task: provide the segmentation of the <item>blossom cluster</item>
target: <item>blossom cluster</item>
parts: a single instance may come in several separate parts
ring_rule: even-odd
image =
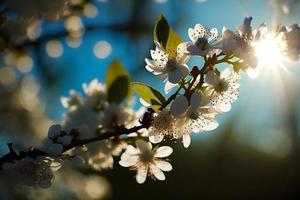
[[[114,164],[114,156],[120,156],[119,164],[137,172],[136,181],[143,184],[148,176],[161,181],[166,179],[164,172],[172,171],[172,166],[167,158],[174,151],[168,146],[159,146],[168,138],[182,140],[184,148],[188,148],[191,143],[191,134],[214,130],[219,126],[216,116],[229,112],[233,104],[239,97],[239,81],[241,71],[245,71],[252,78],[257,76],[258,68],[263,67],[257,51],[258,45],[270,37],[275,40],[280,40],[280,45],[276,46],[281,54],[293,60],[298,60],[300,53],[300,29],[298,25],[287,27],[282,26],[277,29],[269,31],[264,23],[254,30],[251,26],[252,17],[247,17],[235,32],[224,27],[220,37],[216,28],[209,29],[200,24],[196,25],[188,30],[189,42],[183,42],[179,35],[172,30],[164,17],[160,16],[156,22],[154,39],[155,49],[150,51],[151,59],[145,58],[146,69],[155,75],[160,77],[165,85],[165,95],[150,86],[138,82],[131,83],[128,75],[120,63],[116,61],[112,63],[107,72],[105,85],[101,83],[96,79],[87,84],[83,84],[84,96],[72,89],[69,97],[61,97],[62,105],[68,109],[60,125],[54,125],[49,128],[48,135],[39,148],[19,151],[10,147],[10,152],[5,158],[12,156],[12,164],[2,166],[4,170],[21,172],[16,175],[23,177],[17,179],[24,180],[24,184],[36,187],[49,187],[54,178],[52,165],[61,166],[66,159],[81,161],[93,169],[98,170],[113,168]],[[133,110],[134,102],[130,96],[131,90],[138,94],[141,102],[145,107],[137,111]],[[190,58],[195,58],[205,62],[201,68],[197,65],[189,67]],[[169,37],[160,37],[164,30]],[[224,68],[225,63],[228,67]]]

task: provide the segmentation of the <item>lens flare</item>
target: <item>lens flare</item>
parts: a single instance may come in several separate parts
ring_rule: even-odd
[[[258,62],[258,65],[259,71],[267,69],[272,70],[277,70],[277,68],[283,66],[282,62],[285,60],[285,56],[286,44],[282,34],[274,33],[268,33],[263,36],[260,40],[253,43],[253,45]]]

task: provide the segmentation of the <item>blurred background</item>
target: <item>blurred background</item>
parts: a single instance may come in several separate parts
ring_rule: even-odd
[[[67,96],[72,88],[82,92],[82,84],[96,78],[104,82],[105,71],[110,62],[116,58],[120,59],[130,73],[133,80],[149,83],[162,91],[163,87],[162,81],[144,69],[145,59],[154,46],[152,33],[156,17],[163,12],[170,24],[184,39],[188,40],[187,29],[199,23],[211,28],[216,27],[221,32],[223,25],[233,30],[242,23],[244,17],[253,16],[253,27],[258,27],[263,21],[272,26],[279,24],[290,25],[300,22],[300,0],[135,0],[71,0],[76,11],[61,20],[40,20],[18,23],[3,23],[0,28],[0,156],[8,151],[6,143],[18,141],[30,145],[36,145],[46,136],[49,125],[60,122],[65,110],[60,101],[61,96]],[[174,170],[166,174],[167,180],[163,182],[147,180],[145,184],[139,186],[135,181],[133,172],[119,166],[116,161],[114,170],[99,172],[88,169],[78,170],[66,167],[59,171],[53,186],[45,190],[36,190],[25,188],[12,189],[0,180],[0,199],[270,199],[300,199],[300,193],[300,110],[300,62],[288,62],[281,66],[271,66],[254,81],[242,75],[239,101],[234,103],[231,111],[217,118],[221,125],[217,130],[200,134],[194,134],[190,148],[185,149],[180,142],[170,144],[175,150],[171,157]]]

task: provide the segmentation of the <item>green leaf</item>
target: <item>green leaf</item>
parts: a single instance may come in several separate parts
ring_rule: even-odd
[[[161,15],[157,18],[154,30],[154,40],[160,43],[164,48],[169,55],[169,58],[175,58],[176,56],[177,50],[177,46],[183,41],[181,37],[170,27],[166,19],[163,15]]]
[[[167,43],[169,35],[169,30],[170,28],[168,23],[165,17],[161,14],[157,19],[155,24],[154,33],[154,40],[158,42],[165,48],[166,48]]]
[[[110,65],[107,71],[106,76],[106,85],[108,93],[108,101],[110,102],[119,103],[123,100],[128,96],[130,95],[130,78],[127,72],[119,60],[114,60]]]
[[[233,69],[235,73],[239,74],[241,69],[242,69],[243,65],[243,63],[242,62],[239,62],[232,64]]]
[[[132,90],[138,94],[144,101],[152,105],[152,107],[154,110],[158,110],[166,101],[165,97],[157,90],[146,84],[141,83],[137,82],[133,82],[131,85]]]

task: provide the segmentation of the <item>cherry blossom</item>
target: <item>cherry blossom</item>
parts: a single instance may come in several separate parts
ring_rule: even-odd
[[[152,145],[142,140],[137,140],[135,143],[136,147],[132,146],[133,145],[128,145],[125,151],[121,156],[121,160],[119,162],[120,165],[124,167],[130,167],[130,169],[137,171],[136,177],[136,181],[140,184],[144,183],[148,175],[158,180],[163,181],[166,179],[163,171],[172,171],[172,165],[164,159],[167,157],[173,152],[172,148],[167,146],[161,146],[156,149],[152,149]]]

